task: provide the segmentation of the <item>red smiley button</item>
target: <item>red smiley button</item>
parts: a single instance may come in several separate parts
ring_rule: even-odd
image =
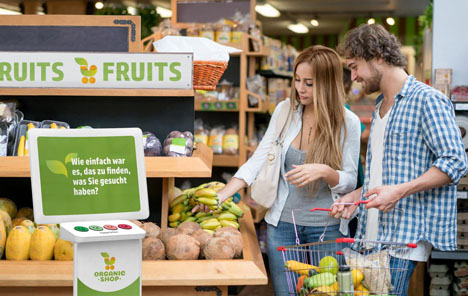
[[[119,228],[127,230],[132,229],[132,226],[131,226],[127,224],[118,224],[118,226]]]
[[[103,227],[108,230],[117,230],[117,227],[113,225],[104,225]]]

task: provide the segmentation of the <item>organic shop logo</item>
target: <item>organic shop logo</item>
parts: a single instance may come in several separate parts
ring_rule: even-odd
[[[72,161],[72,159],[77,158],[77,153],[70,153],[65,157],[65,161],[63,164],[61,161],[55,160],[46,160],[46,165],[49,170],[54,174],[65,175],[68,179],[68,171],[66,167],[66,164]]]
[[[114,271],[114,266],[116,259],[115,257],[110,257],[110,255],[109,254],[105,252],[101,252],[101,255],[104,259],[105,267],[106,271],[98,271],[94,272],[94,275],[99,281],[104,282],[114,282],[120,280],[125,276],[126,272],[122,270],[123,271]]]
[[[106,265],[105,268],[107,270],[114,270],[115,257],[110,257],[107,252],[103,252],[102,251],[101,256],[104,257],[104,261]]]
[[[94,76],[97,72],[97,68],[96,65],[91,65],[88,70],[88,62],[83,58],[75,58],[76,63],[80,66],[80,70],[82,75],[84,76],[81,80],[83,84],[87,84],[88,82],[93,85],[96,81],[96,80]]]

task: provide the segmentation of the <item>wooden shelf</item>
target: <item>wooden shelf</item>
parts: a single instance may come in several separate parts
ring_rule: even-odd
[[[239,219],[241,233],[243,241],[243,259],[225,260],[177,260],[143,261],[142,270],[143,286],[202,286],[217,285],[221,286],[234,285],[267,285],[267,277],[252,218],[249,208],[243,204],[239,204],[245,213],[243,218]],[[34,287],[47,287],[52,290],[58,287],[71,287],[73,283],[73,261],[18,261],[0,260],[0,286],[2,291],[6,287],[15,287],[20,295],[21,288]],[[49,295],[54,294],[49,290]]]
[[[239,157],[238,155],[213,155],[213,166],[226,167],[238,167]]]
[[[197,144],[198,148],[194,152],[192,157],[145,157],[146,176],[150,178],[179,177],[211,177],[211,170],[213,158],[212,150],[203,144]],[[0,177],[30,177],[29,157],[9,157],[0,157]]]
[[[21,95],[44,96],[123,96],[142,97],[146,96],[157,97],[194,97],[194,89],[101,89],[69,88],[0,88],[0,95]]]

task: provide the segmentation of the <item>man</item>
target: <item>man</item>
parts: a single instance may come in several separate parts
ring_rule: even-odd
[[[417,248],[410,250],[406,257],[409,270],[405,273],[398,273],[392,267],[392,283],[399,288],[399,295],[406,295],[410,278],[418,261],[427,261],[432,247],[446,251],[456,250],[456,219],[457,208],[456,187],[459,179],[467,173],[467,161],[459,129],[456,124],[453,107],[449,99],[438,91],[416,80],[405,72],[406,58],[400,51],[400,45],[395,36],[391,34],[380,25],[369,25],[365,24],[348,32],[338,50],[345,57],[347,66],[351,69],[352,79],[362,84],[365,93],[382,92],[376,102],[376,110],[373,115],[368,146],[364,186],[344,196],[336,202],[353,202],[362,199],[370,199],[369,203],[361,208],[356,238],[371,240],[411,243],[417,243]],[[358,206],[332,205],[331,216],[349,218]],[[390,266],[395,268],[400,256],[392,252]],[[394,281],[403,274],[402,282],[397,285]]]

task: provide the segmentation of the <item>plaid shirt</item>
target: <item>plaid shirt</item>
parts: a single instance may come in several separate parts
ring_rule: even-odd
[[[404,242],[417,242],[421,240],[426,240],[438,249],[447,251],[456,249],[457,219],[457,201],[456,192],[459,179],[467,173],[467,160],[459,129],[455,121],[454,109],[449,99],[438,91],[416,80],[413,76],[409,76],[400,93],[396,95],[395,100],[384,135],[384,150],[382,166],[382,185],[393,185],[408,182],[419,177],[434,165],[450,177],[451,183],[445,186],[416,193],[400,200],[395,206],[397,210],[387,213],[379,212],[379,230],[378,240]],[[355,238],[363,238],[365,233],[367,218],[367,212],[361,204],[359,222]],[[369,137],[367,152],[367,161],[363,193],[369,189],[370,165],[372,160],[371,149],[371,140]],[[371,136],[376,114],[379,110],[375,110],[371,126]],[[375,103],[379,104],[382,100],[382,94]]]

